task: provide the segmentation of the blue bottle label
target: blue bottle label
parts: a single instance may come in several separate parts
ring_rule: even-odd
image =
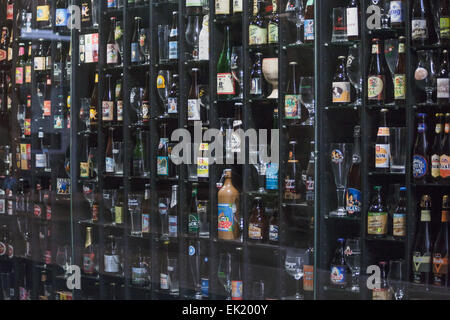
[[[202,296],[204,297],[208,297],[209,295],[209,279],[205,278],[201,278],[201,288]]]
[[[160,175],[167,176],[168,174],[168,169],[169,161],[168,157],[162,156],[158,156],[157,159],[157,174]]]
[[[178,51],[177,46],[178,48],[178,42],[176,41],[170,41],[169,44],[169,59],[177,59],[178,57]]]
[[[67,26],[69,18],[69,13],[67,9],[65,8],[56,9],[55,18],[55,24],[58,28],[58,26],[63,26],[61,27]]]
[[[330,279],[332,284],[339,285],[345,285],[346,283],[346,271],[344,266],[339,266],[333,265],[335,266],[331,266],[331,270]]]
[[[277,190],[278,188],[278,167],[279,167],[277,163],[269,163],[268,165],[267,163],[266,178],[266,188],[269,190]]]
[[[357,189],[352,188],[348,188],[346,196],[346,209],[349,215],[358,214],[361,212],[361,191]]]
[[[421,155],[414,155],[413,158],[413,177],[417,179],[423,178],[427,173],[428,171],[428,163],[426,159]]]
[[[306,19],[304,23],[304,39],[307,40],[314,40],[314,20],[312,19]]]
[[[230,233],[234,232],[233,231],[234,213],[236,212],[236,208],[235,204],[223,203],[219,203],[218,206],[218,231]]]
[[[138,48],[139,44],[136,42],[132,43],[131,44],[131,61],[132,63],[136,63],[139,62],[139,52]]]

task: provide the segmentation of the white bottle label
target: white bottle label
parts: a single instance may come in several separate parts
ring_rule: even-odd
[[[199,60],[209,60],[209,16],[205,15],[203,19],[202,28],[199,35],[199,52],[198,56]]]
[[[438,78],[437,81],[437,98],[442,98],[447,99],[450,97],[449,92],[449,88],[450,82],[449,78]]]
[[[351,8],[347,8],[347,36],[350,37],[355,36],[359,36],[359,29],[358,24],[359,26],[358,15],[358,9],[355,7]]]
[[[201,120],[200,113],[200,99],[188,99],[188,120],[192,120],[196,121],[197,120]]]
[[[106,255],[105,253],[104,258],[105,272],[115,273],[119,272],[119,259],[117,255]]]
[[[223,14],[225,15],[230,14],[230,1],[226,0],[216,0],[215,3],[215,13],[218,14]]]
[[[403,18],[402,1],[390,1],[390,11],[391,23],[399,23],[403,22]]]

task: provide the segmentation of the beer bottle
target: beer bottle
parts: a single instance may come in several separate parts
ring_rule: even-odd
[[[45,71],[45,63],[46,58],[45,56],[43,39],[39,39],[39,42],[37,50],[35,53],[34,58],[34,71]]]
[[[380,263],[379,261],[380,273],[380,281],[379,286],[381,287],[373,289],[372,294],[372,300],[391,300],[392,298],[391,294],[391,290],[387,280],[387,274],[386,270],[387,262],[385,261],[381,261]]]
[[[348,5],[346,9],[347,27],[347,37],[349,41],[359,40],[360,36],[360,23],[359,19],[360,13],[358,0],[350,0]]]
[[[144,123],[148,123],[150,119],[150,95],[149,93],[150,89],[150,85],[149,83],[150,79],[150,75],[148,71],[146,73],[146,80],[143,94],[142,103],[142,120]]]
[[[123,77],[123,73],[121,73],[121,77],[116,81],[115,86],[114,96],[116,116],[116,120],[117,124],[119,124],[123,123]],[[144,98],[142,103],[144,104]]]
[[[224,183],[218,194],[218,238],[225,240],[237,240],[240,236],[240,224],[239,201],[239,191],[233,186],[232,179],[232,173],[231,169],[225,169],[224,173],[225,179]]]
[[[331,286],[344,289],[347,285],[347,279],[348,269],[347,265],[345,261],[344,252],[344,239],[342,238],[337,239],[338,243],[331,263],[330,270],[330,282]]]
[[[200,269],[200,277],[201,289],[202,297],[204,298],[208,298],[209,296],[209,277],[210,279],[209,272],[209,260],[208,256],[204,255],[203,254],[201,258]]]
[[[32,44],[30,41],[28,44],[28,52],[27,57],[25,63],[25,83],[27,84],[31,84],[32,78],[32,68],[33,64],[32,59]],[[0,62],[1,60],[1,44],[0,46]]]
[[[105,172],[108,173],[114,173],[114,167],[113,148],[113,139],[114,127],[110,127],[108,130],[108,139],[105,154]]]
[[[226,25],[225,28],[225,34],[222,51],[221,51],[217,65],[217,91],[218,99],[222,100],[226,100],[232,98],[236,93],[235,87],[235,83],[234,79],[232,75],[231,64],[231,58],[230,35],[230,26]]]
[[[269,241],[273,243],[278,243],[279,241],[279,216],[277,207],[275,206],[271,217],[269,221],[269,225],[268,236]]]
[[[161,249],[160,272],[160,288],[163,292],[167,292],[169,289],[169,285],[168,264],[168,259],[169,241],[164,241],[162,246]]]
[[[171,114],[177,114],[178,110],[178,105],[177,105],[179,89],[178,88],[178,81],[179,75],[175,73],[172,77],[172,81],[169,92],[168,97],[168,103],[166,112],[170,115]]]
[[[442,150],[441,149],[440,164],[440,176],[442,181],[447,182],[450,180],[450,113],[446,113],[445,116],[445,131],[441,146]]]
[[[310,43],[314,42],[315,37],[314,24],[314,0],[307,0],[306,5],[304,20],[304,42],[306,43]]]
[[[63,32],[67,27],[70,15],[68,11],[67,4],[66,0],[57,0],[56,4],[55,19],[55,26],[56,26],[59,33]]]
[[[102,121],[105,123],[111,123],[114,119],[114,96],[112,86],[112,75],[107,73],[106,77],[106,81],[107,85],[105,89],[102,101]]]
[[[300,109],[300,96],[298,91],[299,87],[297,80],[296,71],[298,62],[292,61],[289,64],[290,72],[289,79],[287,85],[285,97],[285,118],[289,125],[295,124],[299,122],[301,116]]]
[[[271,190],[278,190],[279,186],[278,180],[279,174],[279,163],[269,161],[269,163],[267,163],[265,175],[266,179],[265,178],[266,189],[270,191]],[[275,108],[274,111],[273,124],[272,128],[276,130],[278,129],[279,125],[279,121],[278,108]]]
[[[332,89],[332,101],[337,104],[342,103],[348,103],[351,101],[350,94],[350,83],[349,79],[347,75],[346,66],[346,56],[338,56],[338,66],[335,74],[333,78]]]
[[[197,198],[198,190],[198,183],[193,183],[192,186],[192,194],[191,198],[190,209],[188,215],[188,234],[190,235],[197,236],[199,231],[199,217],[197,207],[198,209],[198,202]]]
[[[150,233],[150,213],[152,209],[151,203],[150,184],[145,184],[144,195],[144,197],[142,209],[142,234],[146,234]]]
[[[17,86],[24,84],[24,78],[25,58],[25,44],[21,42],[20,44],[19,42],[19,49],[15,72],[15,82]]]
[[[370,61],[368,76],[368,97],[369,103],[373,103],[379,105],[385,104],[386,96],[387,83],[386,79],[387,71],[385,58],[384,54],[383,45],[380,39],[374,38],[372,41],[372,55]]]
[[[434,37],[434,25],[429,0],[414,0],[412,6],[412,15],[411,28],[412,26],[411,34],[413,45],[417,46],[424,45],[429,45],[433,43]]]
[[[174,237],[176,238],[178,234],[178,185],[172,185],[172,192],[170,204],[168,212],[168,232],[169,232],[168,236],[170,237]]]
[[[120,64],[120,60],[119,47],[117,41],[116,43],[115,34],[116,26],[117,22],[117,18],[115,17],[111,17],[110,20],[110,27],[109,34],[106,46],[106,63],[110,66],[118,65]]]
[[[249,45],[261,45],[267,43],[267,26],[262,16],[262,0],[253,0],[253,17],[249,25]]]
[[[142,132],[141,128],[137,128],[136,133],[136,142],[133,151],[132,159],[133,163],[133,172],[134,176],[140,177],[145,175],[144,168],[144,149],[143,145]]]
[[[417,126],[417,132],[416,139],[414,147],[413,156],[413,171],[413,177],[416,182],[426,182],[428,174],[430,169],[429,166],[428,147],[427,130],[425,121],[426,117],[426,113],[419,113],[418,116],[420,119]],[[442,157],[441,159],[441,168],[442,166]],[[441,174],[442,177],[442,171]]]
[[[275,44],[279,42],[279,16],[277,10],[277,0],[272,0],[272,15],[268,23],[268,43],[271,44]]]
[[[56,84],[58,85],[62,83],[62,77],[63,73],[62,72],[64,67],[63,64],[64,64],[63,60],[62,43],[58,41],[57,45],[55,57],[53,63],[53,78]]]
[[[397,0],[395,1],[390,1],[389,11],[390,15],[391,23],[391,27],[394,28],[402,29],[404,26],[405,18],[404,14],[404,10],[406,6],[406,1],[401,0]]]
[[[433,255],[433,284],[437,286],[447,287],[449,284],[448,260],[449,248],[449,224],[448,226],[449,219],[450,203],[448,195],[444,195],[442,199],[441,227],[436,239],[434,246]]]
[[[440,42],[444,45],[448,45],[450,42],[450,5],[448,1],[446,0],[439,0],[439,28]]]
[[[115,204],[115,221],[114,221],[116,225],[121,225],[123,224],[124,204],[124,187],[122,186],[120,186],[118,191],[117,200]]]
[[[43,128],[39,126],[38,133],[38,137],[40,146],[40,150],[36,153],[35,158],[35,166],[37,170],[46,170],[47,166],[47,155],[44,150],[44,142],[43,144],[44,135]]]
[[[89,134],[85,133],[83,137],[83,141],[80,159],[80,178],[82,179],[86,179],[90,178],[89,157]]]
[[[441,64],[440,69],[437,75],[437,100],[438,104],[448,104],[450,96],[450,81],[449,76],[450,68],[449,70],[448,51],[443,49],[441,56]]]
[[[173,10],[172,15],[172,24],[169,37],[169,60],[173,61],[177,61],[178,59],[178,28],[177,30],[178,22],[178,12]]]
[[[300,187],[299,182],[301,181],[300,176],[301,172],[300,171],[300,166],[299,161],[300,160],[296,159],[295,150],[297,143],[295,140],[289,141],[290,148],[287,166],[286,170],[285,183],[284,199],[289,202],[293,202],[294,203],[300,201]]]
[[[52,58],[52,45],[50,42],[47,47],[47,50],[45,58],[46,64],[46,70],[47,72],[51,71],[53,67],[52,68],[53,63]]]
[[[368,227],[368,234],[373,235],[379,237],[384,237],[387,233],[387,229],[388,217],[387,208],[385,207],[381,192],[381,186],[374,186],[374,191],[375,189],[376,195],[372,199],[369,209],[368,214],[368,219],[367,223]]]
[[[315,193],[315,141],[313,140],[311,141],[310,142],[310,155],[306,171],[305,178],[306,193],[305,198],[306,198],[306,202],[309,206],[313,206],[314,205]]]
[[[131,283],[136,286],[141,287],[145,287],[149,285],[149,279],[146,264],[147,266],[147,263],[142,255],[142,250],[141,246],[138,246],[137,254],[131,267]]]
[[[264,82],[263,78],[262,67],[262,52],[258,52],[255,54],[256,58],[251,71],[250,78],[250,96],[255,99],[264,97],[263,96],[263,91],[264,93],[263,86]]]
[[[8,31],[7,27],[3,27],[0,41],[0,64],[4,65],[8,58],[8,48],[7,43]]]
[[[352,162],[349,172],[347,181],[346,202],[346,207],[347,213],[351,216],[359,216],[361,211],[362,202],[361,195],[361,165],[360,142],[360,138],[361,134],[360,130],[360,126],[355,126],[354,131],[354,147],[353,151]]]
[[[406,66],[405,47],[405,43],[406,39],[403,35],[399,37],[398,53],[398,57],[394,74],[394,98],[396,102],[400,102],[404,103],[406,98]],[[392,3],[397,1],[391,1]]]
[[[397,238],[402,238],[406,236],[406,216],[407,212],[406,187],[402,186],[400,189],[399,198],[392,215],[392,235]]]
[[[263,205],[261,197],[255,197],[253,207],[249,218],[248,225],[248,235],[249,239],[254,240],[258,242],[267,242],[267,221],[265,209]]]
[[[86,238],[84,247],[83,252],[83,272],[86,274],[94,274],[97,270],[98,266],[97,265],[97,261],[96,250],[92,235],[92,227],[86,227]]]
[[[198,78],[198,73],[199,69],[197,68],[192,68],[192,80],[188,99],[187,118],[188,121],[200,121],[202,120],[201,115],[201,103],[199,95]]]
[[[27,95],[26,104],[25,118],[24,125],[24,135],[27,137],[31,136],[31,124],[32,118],[31,101],[31,95]]]
[[[433,144],[431,150],[431,180],[434,182],[438,182],[440,179],[440,156],[442,153],[442,148],[441,144],[443,137],[443,131],[442,125],[444,113],[437,113],[436,118],[435,135]]]
[[[242,247],[237,247],[236,250],[235,258],[236,258],[235,262],[232,267],[231,278],[231,288],[232,286],[231,295],[231,299],[234,300],[243,300],[243,285],[241,267],[242,269]]]
[[[134,18],[135,20],[135,28],[133,34],[133,36],[131,42],[131,64],[139,64],[141,61],[139,45],[140,34],[140,25],[142,18],[138,16]]]
[[[243,103],[241,102],[237,102],[234,104],[235,110],[235,116],[233,122],[233,131],[231,135],[231,151],[234,153],[239,153],[242,151],[241,146],[242,148],[242,143],[240,134],[238,132],[239,130],[243,130],[242,111],[243,107]]]
[[[112,274],[110,273],[115,274],[119,273],[120,269],[120,263],[119,250],[116,239],[115,239],[114,235],[110,234],[107,238],[104,256],[104,272],[107,273]]]
[[[51,94],[52,86],[52,82],[50,74],[47,74],[46,77],[45,89],[43,105],[43,111],[42,118],[51,116],[52,110],[52,103]]]
[[[381,109],[381,122],[378,130],[375,149],[375,168],[377,172],[388,172],[390,165],[390,133],[389,127],[387,125],[387,118],[386,120],[388,109]]]
[[[412,282],[419,284],[424,284],[428,287],[430,282],[432,267],[431,255],[433,250],[432,246],[431,233],[431,198],[428,194],[421,197],[420,208],[420,222],[418,226],[418,231],[416,234],[416,238],[413,246],[412,259]]]
[[[91,127],[97,125],[98,123],[98,110],[97,112],[98,104],[98,73],[95,73],[95,78],[91,96],[90,101],[90,112],[89,110],[90,115],[90,119],[89,123]]]

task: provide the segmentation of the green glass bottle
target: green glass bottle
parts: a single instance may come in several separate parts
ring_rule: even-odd
[[[197,183],[193,183],[192,188],[192,193],[191,202],[188,219],[188,234],[191,235],[198,235],[199,227],[199,219],[198,215],[197,206],[198,200],[197,202],[198,185]]]
[[[230,99],[234,97],[236,92],[234,79],[232,75],[231,68],[231,58],[230,35],[230,28],[227,24],[225,27],[225,35],[224,39],[223,48],[218,61],[217,68],[217,94],[219,100],[225,100]]]
[[[136,132],[136,142],[135,146],[133,150],[133,174],[136,176],[143,176],[144,174],[144,152],[142,138],[142,132],[140,128],[138,128]]]

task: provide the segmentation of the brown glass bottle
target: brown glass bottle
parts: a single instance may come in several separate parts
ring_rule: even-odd
[[[441,228],[436,238],[436,241],[434,245],[433,256],[433,284],[437,286],[447,287],[449,284],[448,255],[449,253],[449,225],[450,203],[448,195],[444,195],[442,199],[441,224]]]
[[[232,179],[232,173],[231,169],[226,169],[224,173],[225,179],[224,183],[218,194],[218,238],[226,240],[238,240],[240,237],[240,224],[239,201],[239,191],[233,186]]]
[[[295,140],[289,142],[290,148],[286,169],[285,183],[284,198],[285,201],[294,203],[300,201],[301,196],[300,195],[300,181],[301,183],[300,174],[301,174],[299,161],[295,155],[295,150],[297,143]]]
[[[248,225],[248,238],[260,242],[267,242],[267,219],[265,209],[263,205],[261,197],[255,197],[253,207],[249,218]]]
[[[440,156],[442,152],[441,144],[443,136],[443,119],[444,113],[436,113],[435,118],[436,116],[435,135],[433,144],[431,148],[431,168],[430,172],[431,174],[430,180],[437,183],[440,179]]]
[[[398,54],[398,58],[394,74],[394,98],[396,102],[404,103],[406,98],[406,66],[405,47],[405,43],[406,39],[403,35],[399,37]]]
[[[386,98],[386,91],[387,83],[386,79],[387,71],[386,63],[384,55],[383,45],[379,38],[374,38],[372,41],[372,55],[370,60],[370,64],[368,74],[368,85],[367,90],[369,103],[371,104],[384,105]]]

